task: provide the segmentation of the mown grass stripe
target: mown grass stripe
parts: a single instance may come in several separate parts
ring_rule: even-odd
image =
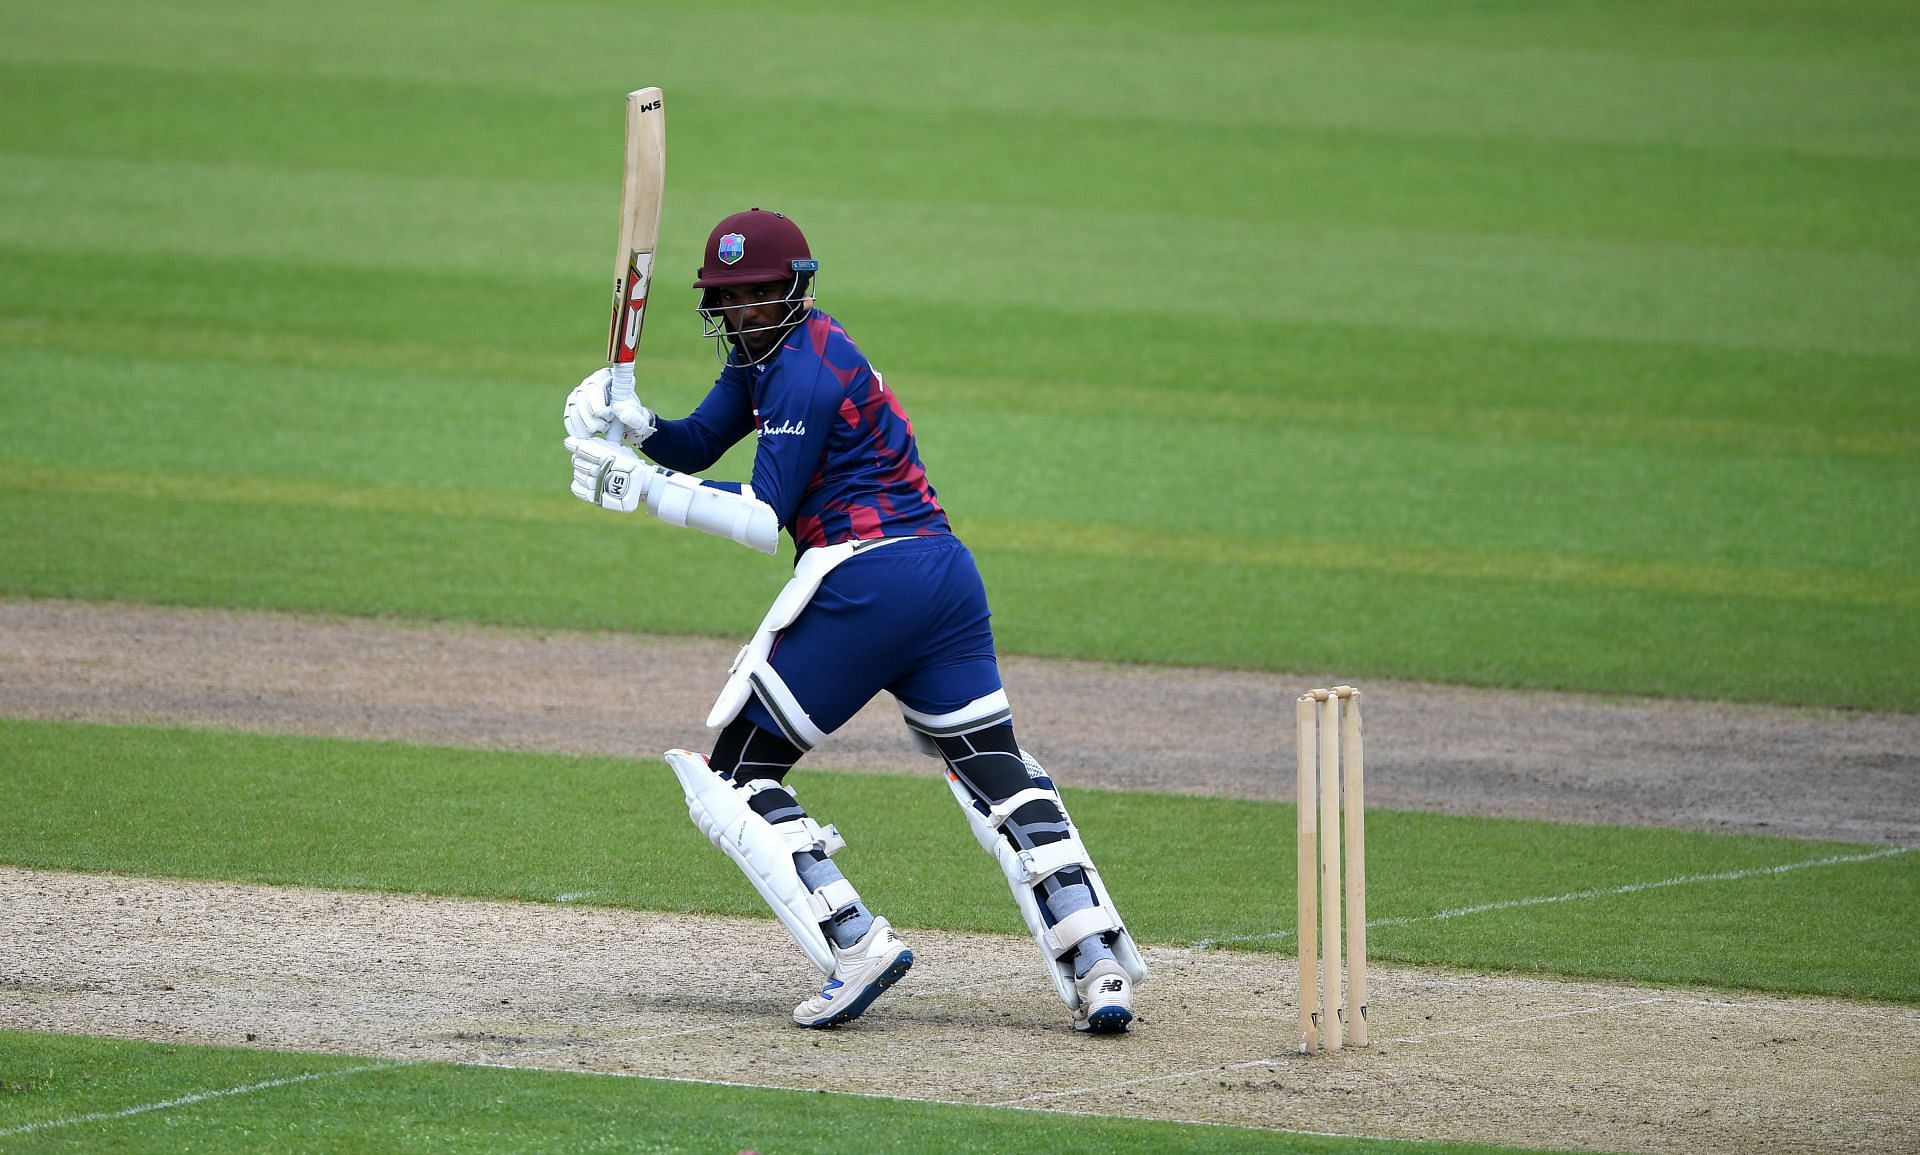
[[[1417,404],[1354,397],[1223,390],[1180,395],[1181,417],[1240,422],[1265,422],[1396,430],[1442,436],[1467,443],[1526,441],[1571,445],[1710,447],[1756,455],[1782,454],[1904,460],[1920,459],[1920,431],[1906,428],[1843,429],[1751,419],[1504,406],[1479,403],[1471,405]],[[1132,410],[1146,415],[1164,409],[1169,399],[1165,391],[1094,382],[1033,381],[1007,378],[962,381],[946,376],[919,374],[913,378],[918,391],[945,397],[965,396],[970,404],[988,403],[1000,409],[1036,413]],[[680,368],[664,361],[662,368]]]
[[[1797,416],[1792,422],[1724,416],[1666,415],[1636,409],[1605,412],[1585,409],[1407,402],[1225,387],[1180,394],[1182,418],[1400,430],[1471,442],[1533,441],[1566,445],[1667,446],[1758,455],[1834,456],[1890,460],[1920,459],[1920,429],[1884,424],[1874,428],[1821,427]],[[362,369],[451,374],[444,347],[423,342],[309,335],[285,331],[249,332],[132,323],[119,330],[141,360]],[[1087,411],[1157,413],[1169,403],[1166,391],[1092,380],[1032,379],[1008,376],[983,363],[983,376],[966,377],[916,370],[908,376],[917,411],[956,404],[1035,414]],[[98,355],[97,325],[78,320],[0,317],[0,348]],[[564,381],[581,370],[582,357],[511,349],[488,349],[481,370],[486,379]],[[716,374],[715,358],[669,355],[652,349],[642,353],[638,373],[651,381],[702,382]]]
[[[1560,555],[1471,551],[1426,545],[1319,542],[1277,539],[1238,541],[1210,535],[1169,533],[1081,523],[964,519],[959,531],[976,548],[1172,562],[1205,562],[1283,570],[1374,573],[1402,577],[1434,577],[1575,587],[1902,608],[1920,606],[1920,578],[1658,561],[1631,562]],[[81,474],[45,466],[0,463],[0,492],[183,501],[214,505],[248,505],[432,514],[469,519],[537,523],[605,516],[563,495],[533,495],[419,486],[364,486],[255,477],[213,478],[93,470]],[[621,532],[658,533],[671,528],[648,517],[629,517],[620,523]]]
[[[1838,604],[1920,606],[1920,581],[1898,577],[1674,562],[1628,562],[1535,553],[1495,553],[1422,545],[1290,541],[1269,539],[1240,541],[1208,536],[1143,532],[1117,527],[1055,522],[979,523],[969,519],[962,528],[969,541],[982,547],[1173,561],[1201,559],[1210,562],[1300,570],[1374,573],[1408,577],[1439,577],[1641,591],[1812,601]]]
[[[528,754],[163,727],[0,721],[0,768],[21,805],[0,809],[0,846],[14,866],[537,901],[588,888],[600,906],[765,918],[765,906],[736,873],[715,873],[696,830],[671,816],[685,812],[677,782],[659,761]],[[1621,900],[1536,904],[1499,916],[1419,921],[1382,930],[1377,956],[1384,962],[1481,967],[1917,1001],[1909,927],[1920,856],[1883,854],[1885,847],[1607,826],[1588,827],[1383,810],[1372,815],[1376,918],[1389,919],[1538,896],[1640,886],[1651,880],[1737,872],[1753,882],[1637,889]],[[1183,947],[1202,939],[1268,935],[1279,924],[1271,898],[1290,884],[1291,806],[1207,798],[1079,789],[1070,796],[1077,820],[1090,832],[1139,828],[1145,814],[1172,841],[1206,850],[1176,862],[1119,839],[1094,847],[1110,877],[1129,880],[1122,901],[1141,941]],[[815,769],[807,777],[808,807],[826,815],[887,815],[860,825],[861,892],[900,927],[1014,933],[1019,927],[996,873],[954,816],[951,798],[919,779]],[[1852,926],[1859,948],[1836,955],[1782,912],[1813,903]],[[1877,853],[1843,869],[1765,868]],[[1284,949],[1270,938],[1246,940],[1250,950]],[[635,841],[633,831],[659,827],[660,838]]]
[[[1401,11],[1388,18],[1369,5],[1353,16],[1310,14],[1293,6],[1237,6],[1227,28],[1218,10],[1113,13],[1111,21],[1088,22],[1074,10],[1010,4],[969,7],[964,18],[762,8],[729,32],[731,49],[747,59],[805,48],[816,61],[813,99],[912,112],[949,109],[1204,125],[1317,127],[1349,132],[1417,132],[1442,137],[1644,142],[1684,149],[1910,157],[1920,150],[1904,129],[1916,104],[1898,64],[1855,50],[1835,59],[1807,52],[1701,52],[1696,43],[1709,37],[1688,5],[1669,18],[1649,8],[1631,21],[1597,20],[1577,7],[1522,33],[1496,10]],[[0,58],[47,63],[151,65],[155,60],[207,74],[266,75],[296,53],[301,76],[573,92],[589,78],[631,69],[628,46],[605,32],[597,6],[548,8],[538,36],[516,35],[516,20],[476,20],[444,5],[339,4],[335,21],[298,20],[302,38],[291,42],[280,4],[202,5],[145,17],[138,40],[120,33],[90,6],[52,7],[16,21],[0,43]],[[710,23],[703,9],[672,4],[649,6],[650,40],[661,45],[704,43]],[[1820,44],[1853,37],[1893,40],[1872,16],[1835,9],[1820,20]],[[672,51],[653,57],[669,89],[697,91],[712,81]],[[1116,79],[1149,74],[1170,78],[1154,99],[1117,99]],[[951,52],[959,45],[978,68],[929,69],[921,65],[928,51]],[[1758,17],[1724,21],[1763,39],[1783,22]],[[892,54],[862,50],[882,41],[907,49]],[[206,34],[215,19],[226,35]]]
[[[1499,234],[1449,235],[1402,227],[1252,222],[1219,215],[1176,219],[1158,215],[830,196],[790,204],[875,290],[910,290],[923,301],[971,304],[985,294],[1004,304],[1048,308],[1060,300],[1148,317],[1225,315],[1340,323],[1381,323],[1434,332],[1580,337],[1725,348],[1920,355],[1920,333],[1909,322],[1920,306],[1920,260],[1878,253],[1801,251]],[[447,177],[298,173],[254,165],[11,156],[0,171],[0,242],[30,250],[91,256],[200,254],[279,259],[325,267],[561,275],[579,266],[586,221],[600,216],[598,189],[549,181],[501,179],[483,184]],[[1150,283],[1110,275],[1124,263],[1161,270]],[[714,202],[724,190],[691,189],[690,199]],[[341,205],[377,205],[383,210],[342,215]],[[914,270],[938,265],[946,275],[928,282]],[[1242,287],[1228,299],[1213,290],[1225,281]],[[451,238],[498,238],[480,249]],[[945,221],[940,231],[925,228],[930,209]],[[948,240],[956,228],[970,240],[956,249]],[[43,212],[49,199],[61,202],[58,219]]]

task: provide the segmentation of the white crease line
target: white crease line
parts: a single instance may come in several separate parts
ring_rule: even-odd
[[[1774,1009],[1761,1004],[1739,1003],[1721,1000],[1666,996],[1652,996],[1644,998],[1508,1019],[1499,1019],[1429,1032],[1373,1040],[1368,1046],[1416,1043],[1445,1036],[1544,1022],[1660,1004],[1676,1004],[1740,1010],[1763,1010]],[[1010,1107],[1034,1102],[1108,1092],[1136,1086],[1221,1072],[1280,1065],[1284,1058],[1264,1058],[1227,1064],[1219,1064],[1110,1083],[1031,1095],[987,1104],[998,1107]]]
[[[1920,1025],[1920,1007],[1886,1003],[1861,1006],[1863,996],[1781,994],[1779,1002],[1747,1001],[1726,997],[1677,994],[1666,997],[1681,1005],[1840,1018],[1857,1018],[1883,1022],[1893,1019]],[[1484,995],[1492,986],[1513,994],[1534,994],[1543,980],[1539,976],[1502,973],[1445,974],[1421,968],[1395,972],[1393,990],[1403,999],[1413,999],[1437,990],[1465,990]],[[1636,985],[1620,980],[1592,980],[1589,985],[1627,990]],[[1578,985],[1582,980],[1552,979],[1548,981]],[[1380,989],[1382,977],[1376,973],[1374,980],[1375,990]]]
[[[1228,1064],[1220,1064],[1099,1085],[1059,1091],[1047,1092],[985,1104],[994,1107],[1007,1107],[1044,1100],[1076,1096],[1223,1071],[1239,1070],[1253,1067],[1277,1065],[1277,1059],[1257,1059]]]
[[[604,1070],[569,1071],[533,1065],[523,1066],[493,1061],[459,1061],[454,1065],[518,1071],[660,1081],[677,1084],[786,1092],[822,1093],[849,1098],[911,1104],[962,1107],[1001,1107],[1038,1114],[1061,1115],[1079,1118],[1091,1117],[1089,1113],[1043,1107],[1014,1106],[1020,1099],[1000,1103],[974,1100],[839,1089],[829,1091],[821,1087],[718,1079],[692,1076]],[[1096,1117],[1179,1124],[1200,1127],[1241,1129],[1261,1132],[1331,1138],[1368,1138],[1358,1134],[1277,1127],[1269,1125],[1229,1124],[1217,1120],[1170,1117],[1106,1116]],[[1257,1060],[1207,1070],[1221,1070],[1275,1064],[1273,1060]],[[1417,1139],[1394,1140],[1404,1144],[1423,1144],[1448,1141]]]
[[[368,1071],[397,1068],[433,1060],[398,1060],[333,1071],[319,1072],[191,1095],[113,1112],[100,1112],[37,1123],[0,1131],[0,1138],[72,1125],[113,1120],[144,1113],[327,1078],[351,1075]],[[519,1066],[503,1060],[518,1059],[593,1046],[626,1045],[733,1028],[750,1027],[765,1020],[760,1015],[680,1030],[616,1038],[582,1039],[530,1049],[505,1051],[495,1059],[442,1060],[459,1065],[566,1073],[562,1069],[539,1066]],[[1014,980],[1009,976],[954,987],[899,993],[904,997],[914,997],[1003,984]],[[654,1075],[644,1077],[742,1087],[755,1087],[763,1085]],[[941,1101],[888,1096],[873,1096],[911,1102]]]
[[[1742,870],[1673,878],[1563,894],[1515,899],[1445,910],[1434,914],[1373,920],[1366,923],[1369,929],[1408,925],[1422,922],[1446,920],[1487,912],[1638,893],[1645,891],[1706,882],[1734,881],[1819,867],[1859,863],[1911,852],[1915,848],[1900,846],[1857,855],[1837,856]],[[1206,950],[1225,944],[1282,941],[1295,935],[1295,930],[1281,930],[1262,934],[1203,939],[1191,944],[1191,949]]]
[[[1067,1090],[1046,1092],[989,1104],[998,1107],[1012,1106],[1039,1101],[1106,1092],[1153,1083],[1221,1072],[1280,1065],[1284,1058],[1264,1058],[1228,1064],[1222,1064]],[[1417,1035],[1375,1040],[1369,1046],[1391,1043],[1411,1043],[1444,1035],[1545,1021],[1677,1000],[1659,996],[1622,1003],[1591,1007],[1522,1018],[1492,1021]]]
[[[1891,1017],[1911,1020],[1920,1025],[1920,1010],[1910,1007],[1891,1005],[1869,1009],[1855,1007],[1826,1005],[1816,1006],[1740,1002],[1731,1000],[1698,998],[1676,998],[1672,1001],[1687,1005],[1729,1009],[1794,1014],[1815,1014],[1825,1018],[1858,1018],[1884,1022]],[[1834,996],[1814,996],[1822,998],[1831,998]]]
[[[19,1135],[72,1125],[121,1119],[149,1112],[190,1105],[218,1098],[245,1094],[318,1080],[410,1065],[403,1060],[306,1074],[195,1094],[110,1112],[99,1112],[30,1124],[0,1131],[0,1137]]]
[[[1607,1004],[1516,1018],[1495,1020],[1418,1034],[1376,1040],[1380,1043],[1414,1043],[1445,1036],[1562,1019],[1649,1005],[1684,1001],[1665,996],[1656,996],[1614,1004]]]

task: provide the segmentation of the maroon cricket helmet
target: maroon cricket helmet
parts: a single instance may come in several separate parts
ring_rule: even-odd
[[[725,217],[709,234],[695,287],[705,289],[723,286],[794,280],[799,275],[814,273],[818,266],[799,227],[783,214],[757,207]]]

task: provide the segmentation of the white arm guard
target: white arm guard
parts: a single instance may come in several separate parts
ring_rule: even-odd
[[[649,511],[669,524],[692,528],[727,539],[768,555],[777,553],[779,529],[777,516],[771,507],[753,497],[750,487],[744,486],[739,494],[701,484],[694,476],[660,470],[646,482],[645,497]]]
[[[691,528],[722,537],[769,555],[777,553],[779,529],[777,516],[769,505],[754,498],[749,485],[739,493],[704,485],[696,477],[666,470],[642,461],[626,446],[593,438],[568,437],[564,444],[573,457],[574,475],[571,490],[584,501],[622,512],[633,512],[643,500],[652,514],[671,525]]]

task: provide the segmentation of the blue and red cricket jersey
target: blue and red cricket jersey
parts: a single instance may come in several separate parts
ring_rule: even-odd
[[[796,551],[853,540],[951,533],[947,519],[921,465],[911,425],[903,407],[837,321],[816,308],[789,334],[775,355],[759,366],[727,365],[706,397],[685,420],[659,420],[644,446],[645,454],[669,469],[695,474],[711,466],[735,443],[752,432],[760,437],[750,483],[755,497],[769,505],[795,542]]]

